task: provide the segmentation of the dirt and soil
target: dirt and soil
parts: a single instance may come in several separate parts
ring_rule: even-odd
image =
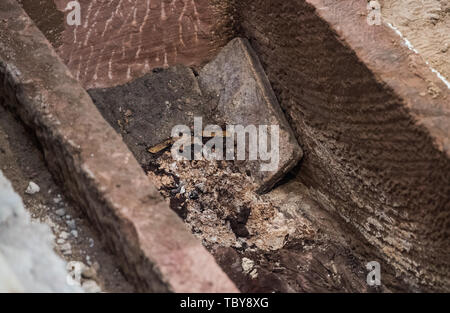
[[[113,256],[106,252],[101,235],[95,231],[75,203],[65,197],[62,189],[56,184],[48,170],[37,142],[23,126],[20,121],[16,120],[10,112],[6,111],[4,107],[0,105],[0,167],[4,174],[11,182],[15,190],[22,198],[26,209],[30,212],[32,219],[49,225],[55,236],[55,250],[68,264],[68,273],[78,280],[76,271],[82,271],[81,282],[86,292],[128,292],[133,291],[133,287],[125,280],[114,260]],[[25,193],[31,181],[37,185],[41,191],[33,194]]]

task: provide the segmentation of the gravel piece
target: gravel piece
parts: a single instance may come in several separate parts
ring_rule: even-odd
[[[61,217],[62,217],[66,214],[65,209],[59,209],[55,211],[55,214]]]
[[[40,188],[37,184],[32,181],[30,181],[28,186],[25,192],[27,194],[32,195],[37,193],[40,192]]]

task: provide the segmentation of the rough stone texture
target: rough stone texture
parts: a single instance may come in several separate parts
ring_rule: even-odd
[[[192,128],[194,121],[194,117],[202,117],[205,124],[211,122],[210,117],[211,99],[204,95],[200,89],[196,78],[192,70],[181,65],[165,69],[160,69],[124,85],[109,88],[91,89],[87,91],[104,117],[123,137],[128,146],[140,164],[147,164],[153,156],[149,153],[148,149],[164,142],[171,138],[172,128],[177,125],[185,125]]]
[[[141,164],[147,165],[152,157],[148,152],[148,148],[156,146],[171,138],[172,128],[177,125],[186,125],[193,128],[195,117],[203,117],[203,128],[211,123],[224,128],[229,125],[253,125],[257,128],[261,125],[268,125],[268,142],[271,143],[270,127],[277,124],[280,128],[279,137],[279,161],[276,171],[261,171],[261,165],[269,162],[259,160],[242,162],[241,166],[246,167],[256,183],[258,192],[266,192],[280,179],[297,164],[303,155],[295,137],[283,114],[259,61],[246,40],[238,38],[229,43],[212,62],[208,63],[199,74],[199,83],[191,69],[180,65],[172,68],[155,70],[153,73],[121,86],[89,90],[90,95],[105,118],[124,138],[130,149]],[[274,161],[275,156],[272,156],[270,161]]]
[[[14,192],[10,183],[0,170],[0,292],[77,292],[81,291],[78,287],[67,284],[67,274],[64,261],[59,258],[53,250],[53,237],[49,227],[43,224],[32,223],[29,215],[25,210],[20,196]]]
[[[123,270],[141,291],[210,292],[220,291],[227,292],[238,291],[217,265],[212,257],[187,231],[181,220],[170,210],[152,183],[144,174],[138,164],[115,131],[105,122],[85,91],[70,74],[68,69],[61,63],[47,41],[16,2],[12,0],[0,1],[0,57],[1,105],[7,105],[17,112],[24,122],[34,130],[42,146],[50,169],[58,180],[63,183],[69,194],[85,208],[88,216],[108,240],[111,248],[119,258]]]
[[[261,163],[267,163],[260,160],[246,163],[252,176],[259,184],[258,191],[263,192],[267,191],[299,162],[303,155],[302,151],[281,109],[259,60],[246,39],[236,38],[227,45],[212,62],[208,63],[200,72],[199,78],[201,85],[204,89],[218,97],[218,103],[216,111],[216,120],[219,120],[221,125],[241,125],[245,127],[252,125],[256,126],[265,125],[269,126],[268,137],[269,143],[271,136],[270,126],[278,125],[280,129],[279,134],[279,161],[277,169],[273,171],[261,171]]]
[[[373,246],[373,258],[383,258],[393,265],[399,277],[420,290],[450,290],[450,201],[450,118],[448,89],[426,65],[420,57],[406,48],[402,39],[386,25],[369,26],[366,20],[366,1],[295,0],[291,1],[277,0],[258,2],[246,0],[240,2],[239,10],[243,31],[258,54],[283,109],[305,152],[305,158],[298,176],[315,194],[316,199],[325,207],[338,213]]]
[[[391,23],[394,27],[398,28],[401,32],[410,42],[431,66],[441,73],[449,82],[450,80],[450,1],[446,0],[424,0],[420,1],[394,0],[380,0],[382,17],[385,21]]]
[[[102,88],[120,85],[149,73],[154,68],[182,64],[190,66],[203,64],[211,59],[222,44],[227,42],[228,34],[233,27],[233,22],[227,19],[228,9],[227,1],[213,0],[95,0],[79,0],[81,8],[81,26],[71,26],[66,23],[68,13],[65,9],[69,1],[65,0],[40,0],[38,6],[35,0],[19,0],[26,11],[56,48],[59,55],[75,77],[80,81],[85,88]]]

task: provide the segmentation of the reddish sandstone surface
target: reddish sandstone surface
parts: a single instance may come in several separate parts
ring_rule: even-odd
[[[144,75],[154,68],[183,64],[189,66],[199,66],[212,58],[221,44],[219,39],[213,37],[216,25],[220,24],[213,1],[203,0],[80,0],[81,12],[81,26],[71,26],[65,21],[70,10],[65,10],[69,0],[46,0],[38,2],[31,0],[19,0],[25,10],[57,49],[59,56],[85,88],[104,88],[122,84]],[[220,12],[227,11],[221,8]],[[223,28],[220,33],[224,33]]]

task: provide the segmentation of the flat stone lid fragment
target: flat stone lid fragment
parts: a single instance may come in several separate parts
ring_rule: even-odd
[[[34,131],[43,149],[49,169],[57,180],[63,183],[68,195],[78,202],[115,254],[124,273],[139,291],[168,292],[237,292],[238,290],[216,263],[214,259],[191,233],[163,199],[153,183],[146,175],[120,137],[102,117],[87,93],[60,60],[46,39],[15,0],[1,0],[0,8],[0,102],[15,111],[30,129]]]
[[[272,125],[279,125],[279,148],[277,152],[279,156],[278,166],[273,170],[266,171],[262,170],[264,163],[269,169],[268,162],[262,161],[260,153],[258,153],[258,160],[246,162],[246,166],[259,185],[258,192],[263,193],[269,190],[303,158],[303,152],[298,143],[296,138],[283,113],[269,81],[257,56],[251,47],[247,39],[236,38],[223,48],[216,58],[202,69],[199,76],[200,86],[218,97],[217,115],[216,120],[227,125],[241,125],[245,127],[253,124],[260,131],[259,126],[266,125],[268,132],[268,144],[272,135]],[[261,148],[261,142],[258,140],[258,147]],[[272,157],[271,161],[275,161]]]

